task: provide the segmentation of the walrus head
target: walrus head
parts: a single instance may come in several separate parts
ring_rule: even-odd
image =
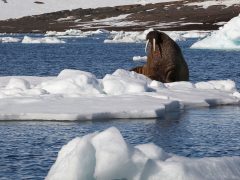
[[[150,32],[149,32],[146,37],[147,42],[146,45],[145,49],[146,53],[149,45],[150,44],[151,46],[151,51],[155,52],[157,49],[157,47],[160,51],[159,47],[160,49],[161,39],[161,33],[155,30]]]
[[[162,39],[161,38],[161,33],[158,31],[152,31],[148,33],[146,38],[147,42],[146,44],[145,51],[146,53],[150,53],[155,54],[153,53],[158,53],[160,57],[162,56],[161,43]]]

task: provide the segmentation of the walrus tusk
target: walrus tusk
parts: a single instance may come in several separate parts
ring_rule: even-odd
[[[155,53],[156,47],[156,41],[154,37],[153,42],[153,50]]]
[[[148,39],[145,46],[145,53],[147,53],[147,48],[149,43],[149,39]]]

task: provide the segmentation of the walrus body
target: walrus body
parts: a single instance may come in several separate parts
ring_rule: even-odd
[[[132,69],[132,71],[134,71],[138,73],[143,74],[154,80],[160,81],[165,83],[179,81],[188,81],[189,79],[189,72],[187,64],[185,61],[180,48],[169,36],[162,32],[156,31],[152,31],[150,32],[149,32],[146,38],[148,42],[146,47],[147,49],[147,62],[144,66],[140,66]]]

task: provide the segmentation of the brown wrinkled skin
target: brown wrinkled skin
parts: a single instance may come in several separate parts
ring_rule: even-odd
[[[149,32],[146,38],[149,42],[148,48],[147,51],[148,53],[147,58],[147,62],[145,65],[141,66],[132,69],[130,70],[144,75],[154,80],[160,81],[164,83],[180,81],[188,81],[189,79],[189,72],[187,64],[185,61],[180,48],[169,36],[162,32],[154,31],[150,31],[152,32]],[[156,48],[154,53],[153,46],[153,41],[154,37],[156,41]]]

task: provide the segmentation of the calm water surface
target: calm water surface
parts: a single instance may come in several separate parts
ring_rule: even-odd
[[[75,137],[80,136],[96,131],[103,130],[109,127],[114,126],[120,130],[127,142],[135,144],[154,142],[168,152],[188,157],[225,156],[240,156],[240,132],[239,128],[240,124],[240,106],[226,106],[224,107],[192,109],[184,112],[167,114],[164,118],[160,119],[114,120],[110,121],[66,122],[17,121],[5,122],[0,122],[0,179],[43,179],[56,158],[58,152],[62,146]],[[49,76],[56,75],[62,70],[68,68],[84,70],[94,73],[97,77],[102,78],[105,74],[114,72],[117,68],[129,69],[141,63],[133,62],[132,57],[136,55],[140,55],[144,56],[144,44],[103,44],[106,35],[102,35],[83,39],[68,39],[66,44],[53,45],[45,44],[0,44],[0,76],[24,75],[37,76]],[[189,65],[191,81],[195,82],[208,80],[231,79],[235,81],[240,88],[240,73],[239,69],[240,61],[240,51],[223,51],[195,50],[189,49],[190,45],[197,40],[190,40],[183,42],[179,42],[185,57]]]

